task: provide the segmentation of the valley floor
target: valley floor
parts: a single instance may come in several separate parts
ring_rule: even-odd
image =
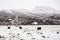
[[[25,25],[13,26],[14,25],[10,26],[5,26],[1,25],[0,28],[0,40],[60,40],[60,25]]]

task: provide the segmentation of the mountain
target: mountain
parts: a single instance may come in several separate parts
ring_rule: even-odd
[[[35,7],[32,11],[36,13],[60,13],[60,10],[55,10],[54,8],[48,7],[40,6],[36,6],[38,7]]]
[[[37,15],[41,17],[47,18],[47,17],[56,15],[57,13],[57,16],[60,15],[60,10],[55,10],[54,8],[41,6],[38,6],[36,7],[32,10],[33,14]]]
[[[9,18],[15,18],[16,16],[21,18],[18,19],[24,18],[24,21],[25,20],[29,22],[28,20],[32,20],[33,21],[31,22],[36,21],[40,22],[41,20],[45,22],[46,20],[52,21],[56,22],[54,21],[58,21],[59,23],[60,17],[60,10],[56,10],[50,7],[39,6],[35,7],[32,11],[30,11],[24,9],[20,9],[8,10],[1,10],[0,13],[0,18],[6,18],[4,19]],[[55,20],[56,19],[58,20]],[[46,24],[47,23],[45,23],[45,24]],[[23,19],[22,19],[22,20],[23,20]]]
[[[50,7],[38,6],[36,7],[31,11],[26,10],[24,9],[20,9],[8,10],[4,10],[0,11],[0,15],[8,15],[13,16],[13,15],[22,17],[27,18],[35,19],[33,18],[38,19],[44,19],[50,16],[56,15],[57,13],[57,16],[60,12],[59,10],[56,10]]]

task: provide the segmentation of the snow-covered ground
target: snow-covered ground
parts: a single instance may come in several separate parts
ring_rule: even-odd
[[[60,40],[60,25],[19,25],[18,27],[14,26],[0,26],[0,34],[2,37],[0,37],[0,40]],[[40,29],[38,29],[36,28],[40,27]],[[7,28],[10,27],[10,29]],[[4,36],[5,37],[3,37],[3,36]]]

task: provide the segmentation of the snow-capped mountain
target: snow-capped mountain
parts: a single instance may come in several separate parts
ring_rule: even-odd
[[[0,11],[0,16],[2,14],[6,14],[15,15],[16,17],[16,15],[21,17],[30,18],[42,19],[46,18],[50,16],[52,16],[56,14],[59,14],[60,12],[59,10],[55,10],[55,9],[48,7],[39,6],[35,7],[32,11],[30,11],[24,9],[20,9],[8,10],[4,10]]]
[[[14,18],[17,16],[17,18],[18,16],[20,21],[20,19],[23,20],[22,22],[25,23],[27,20],[27,25],[30,21],[31,22],[35,21],[39,23],[40,21],[41,24],[44,24],[44,21],[46,25],[46,22],[50,24],[54,24],[51,22],[53,21],[55,25],[55,23],[58,24],[60,23],[60,13],[59,15],[60,11],[58,10],[56,10],[52,8],[48,7],[37,6],[39,7],[35,7],[32,11],[30,11],[23,9],[16,9],[10,10],[12,9],[8,10],[4,10],[0,11],[0,18],[6,19],[7,17],[11,18],[15,20]],[[23,18],[24,19],[22,19],[22,18]],[[55,21],[55,19],[56,19],[56,20]],[[41,22],[42,20],[42,23]]]
[[[38,6],[34,8],[33,11],[33,12],[38,13],[59,13],[60,11],[58,10],[53,9],[55,8],[47,7],[42,6]]]

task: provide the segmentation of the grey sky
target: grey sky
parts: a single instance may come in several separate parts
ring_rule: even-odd
[[[55,8],[56,10],[60,10],[60,0],[0,0],[0,10],[5,9],[23,9],[21,8],[25,9],[30,10],[37,6],[42,6],[40,5],[45,6]]]

